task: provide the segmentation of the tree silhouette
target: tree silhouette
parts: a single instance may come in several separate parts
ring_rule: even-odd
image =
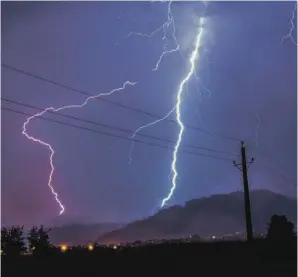
[[[26,250],[24,239],[25,239],[23,235],[24,233],[24,226],[20,227],[16,226],[17,227],[13,226],[10,228],[2,227],[1,230],[1,249],[3,253],[10,256],[14,256],[19,255]]]
[[[277,215],[273,215],[269,224],[268,223],[268,228],[267,239],[278,241],[290,240],[291,239],[295,236],[294,228],[294,224],[291,222],[287,220],[286,216],[282,215],[282,216]]]
[[[8,228],[4,227],[2,227],[1,230],[1,253],[2,251],[5,255],[7,251],[8,241],[9,232]]]
[[[27,239],[28,239],[29,245],[30,250],[35,254],[38,254],[47,252],[51,247],[49,236],[50,229],[46,229],[42,224],[39,228],[37,226],[33,226],[29,231]]]
[[[33,226],[29,231],[28,234],[27,239],[29,243],[29,249],[33,252],[38,244],[38,228],[37,226]]]

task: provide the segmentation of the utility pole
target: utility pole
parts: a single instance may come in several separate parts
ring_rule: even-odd
[[[246,149],[244,143],[245,142],[241,142],[241,149],[242,163],[237,165],[235,161],[233,162],[235,167],[236,167],[241,171],[242,171],[243,176],[244,194],[244,203],[245,211],[246,225],[247,241],[249,241],[249,242],[253,240],[253,232],[251,215],[250,202],[250,197],[248,181],[247,170],[254,161],[254,158],[251,159],[251,162],[247,162],[246,157]],[[247,164],[249,164],[248,168]]]

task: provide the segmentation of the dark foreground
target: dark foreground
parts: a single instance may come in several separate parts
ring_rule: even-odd
[[[92,251],[85,250],[70,250],[64,253],[57,252],[44,256],[22,256],[14,258],[2,256],[2,276],[89,276],[87,275],[99,276],[103,274],[106,276],[114,276],[128,274],[131,276],[139,276],[151,274],[155,276],[170,276],[173,274],[180,274],[180,276],[259,276],[279,276],[283,277],[290,276],[297,276],[297,247],[296,240],[285,243],[270,243],[264,240],[256,241],[250,244],[242,242],[232,242],[173,244],[154,245],[143,247],[110,249],[96,248]]]

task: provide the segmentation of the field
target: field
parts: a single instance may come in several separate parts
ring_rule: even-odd
[[[173,243],[126,248],[110,249],[98,247],[91,251],[84,249],[69,250],[62,254],[60,250],[44,256],[22,256],[11,258],[2,256],[2,270],[3,276],[40,276],[44,275],[49,276],[86,276],[91,274],[99,276],[101,274],[108,276],[113,276],[117,274],[130,274],[139,275],[154,274],[160,276],[168,276],[168,274],[179,274],[183,276],[195,275],[202,276],[213,276],[217,275],[238,276],[297,276],[297,245],[296,240],[286,243],[270,243],[264,240],[258,240],[251,243],[241,242],[186,243]]]

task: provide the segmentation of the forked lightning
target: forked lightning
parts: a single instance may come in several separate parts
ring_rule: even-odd
[[[132,86],[136,84],[136,82],[134,82],[126,81],[123,85],[122,87],[118,88],[106,93],[101,93],[93,96],[89,96],[82,104],[68,105],[58,108],[51,107],[47,108],[41,112],[27,118],[27,119],[23,125],[22,132],[27,138],[35,142],[47,147],[50,151],[50,164],[51,168],[49,177],[48,182],[48,186],[50,187],[51,191],[54,196],[56,201],[60,207],[60,211],[59,215],[63,214],[65,210],[65,206],[64,206],[59,198],[58,194],[54,189],[52,185],[52,180],[55,168],[54,166],[53,159],[55,153],[54,149],[51,145],[51,144],[40,139],[29,135],[27,131],[27,127],[31,120],[35,119],[43,115],[49,111],[56,112],[67,109],[76,108],[81,108],[86,105],[89,101],[96,98],[110,95],[118,91],[123,90],[125,89],[127,85],[131,85]]]

